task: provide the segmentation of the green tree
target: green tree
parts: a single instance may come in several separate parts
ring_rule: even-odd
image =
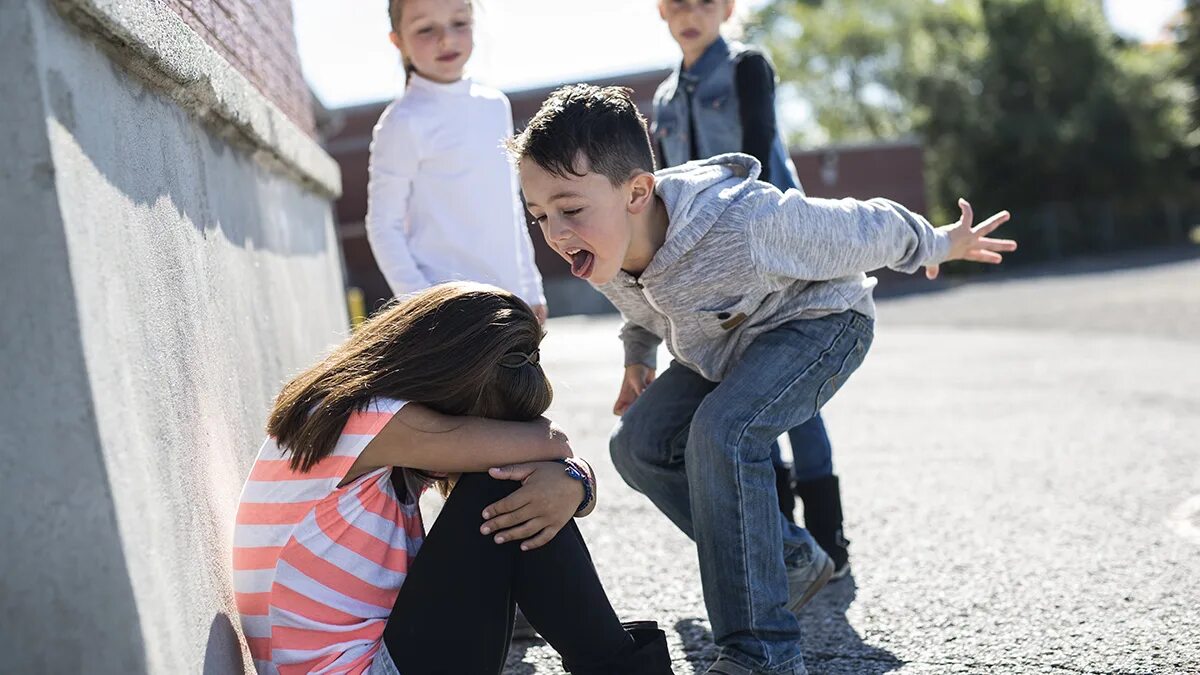
[[[911,133],[911,102],[897,93],[905,44],[896,37],[905,34],[913,17],[912,8],[929,0],[861,0],[853,2],[833,2],[778,0],[768,5],[751,19],[747,26],[750,37],[768,48],[785,85],[810,107],[819,132],[815,137],[810,130],[794,130],[793,141],[810,143],[825,140],[841,142],[894,137]]]
[[[1190,86],[1190,108],[1191,114],[1188,144],[1192,151],[1192,178],[1200,178],[1200,0],[1188,0],[1179,27],[1180,61],[1180,74],[1185,83]]]
[[[1146,196],[1181,190],[1182,139],[1187,130],[1178,81],[1161,75],[1174,69],[1174,50],[1151,50],[1116,39],[1095,0],[927,0],[814,3],[775,0],[752,26],[777,56],[780,73],[813,108],[817,122],[832,140],[885,137],[914,130],[926,144],[929,189],[937,218],[951,217],[956,196],[969,195],[981,209],[1034,207],[1049,202],[1079,202],[1117,195]],[[1017,218],[1010,230],[1016,234],[1037,224]]]

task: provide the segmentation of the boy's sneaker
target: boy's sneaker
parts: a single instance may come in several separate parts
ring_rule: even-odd
[[[728,657],[722,655],[705,671],[705,675],[756,675],[755,671],[729,659]]]
[[[810,546],[811,557],[788,564],[787,573],[789,592],[789,609],[794,613],[798,613],[801,608],[810,601],[813,596],[830,581],[834,574],[835,568],[833,561],[819,546]]]

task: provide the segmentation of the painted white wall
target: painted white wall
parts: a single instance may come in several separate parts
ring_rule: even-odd
[[[42,0],[22,0],[0,4],[0,88],[6,92],[0,118],[0,413],[0,642],[11,672],[229,673],[244,670],[230,580],[232,523],[240,488],[262,437],[267,408],[285,378],[311,362],[348,332],[340,260],[328,195],[316,193],[225,140],[138,77]]]

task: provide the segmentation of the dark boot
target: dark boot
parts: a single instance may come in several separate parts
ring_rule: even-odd
[[[565,671],[574,675],[673,675],[665,634],[654,621],[638,621],[621,624],[633,639],[634,645],[630,652],[605,665],[595,666],[570,666],[564,662],[563,667]]]
[[[795,485],[795,493],[803,503],[805,526],[816,541],[833,561],[835,569],[833,579],[839,579],[847,575],[850,570],[848,558],[848,542],[843,533],[843,517],[838,476],[832,475],[808,481],[797,481]]]
[[[792,523],[796,522],[794,513],[796,504],[792,486],[792,470],[790,465],[782,462],[774,463],[777,494],[781,512],[787,521]]]

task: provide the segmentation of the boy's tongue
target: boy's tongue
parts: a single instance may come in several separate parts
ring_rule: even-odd
[[[572,257],[571,271],[573,275],[579,278],[587,278],[591,273],[594,261],[594,254],[587,251],[581,251]]]

